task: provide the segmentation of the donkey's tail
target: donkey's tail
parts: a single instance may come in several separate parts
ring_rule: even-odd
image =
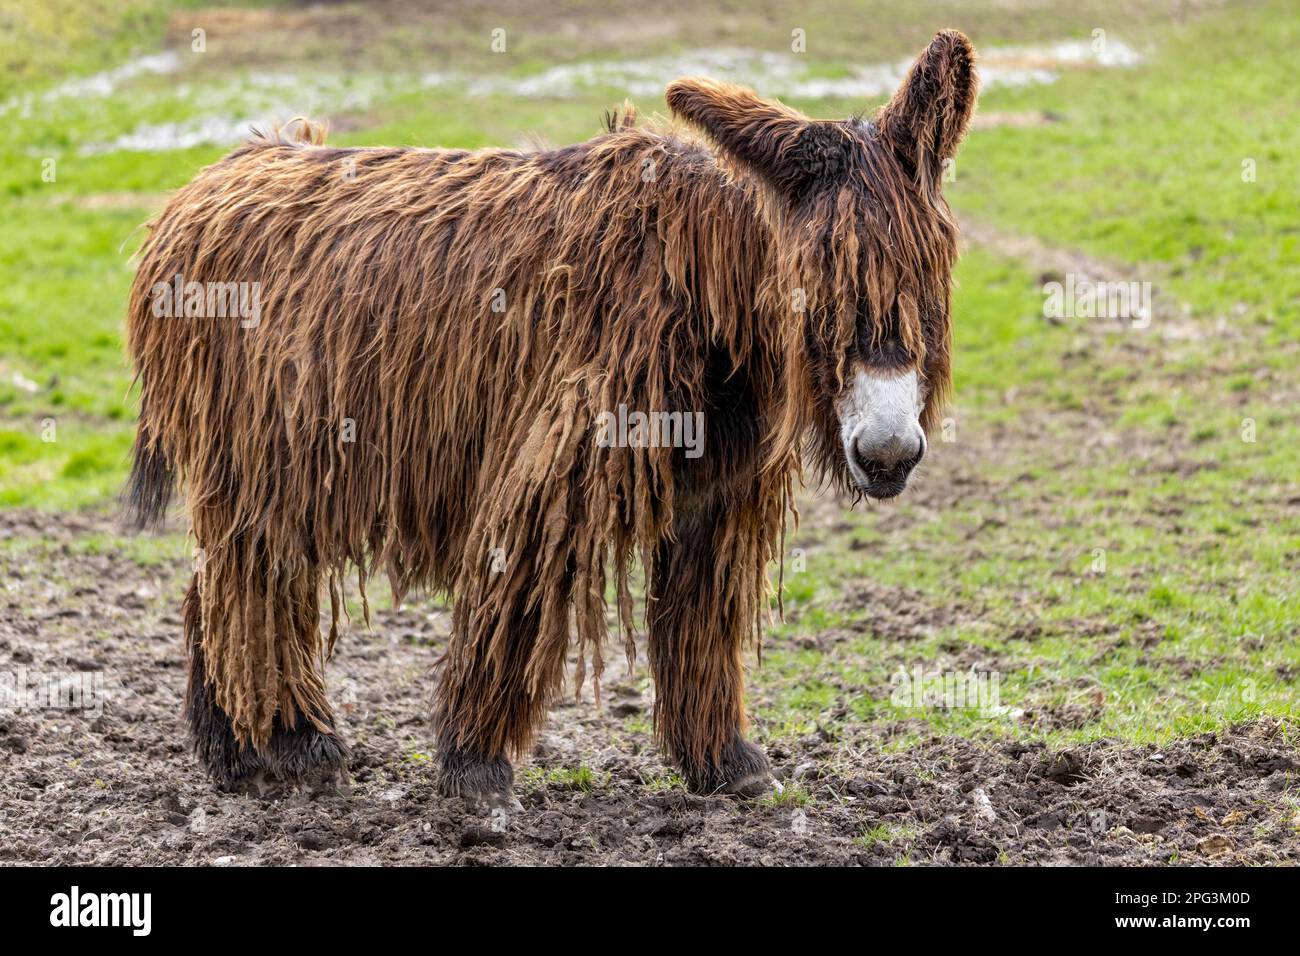
[[[121,496],[121,501],[127,524],[136,531],[160,525],[172,498],[175,481],[174,469],[159,443],[153,439],[143,420],[138,427],[130,476]]]

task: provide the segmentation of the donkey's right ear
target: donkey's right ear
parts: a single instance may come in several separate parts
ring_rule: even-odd
[[[848,151],[843,133],[835,124],[813,121],[778,102],[762,99],[746,88],[698,77],[675,80],[665,91],[670,111],[699,128],[726,154],[792,198],[799,198],[820,182],[837,179],[847,166]]]

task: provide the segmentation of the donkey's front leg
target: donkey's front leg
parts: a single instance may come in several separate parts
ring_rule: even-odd
[[[508,755],[526,752],[546,714],[550,697],[562,674],[565,643],[560,643],[548,652],[536,655],[539,624],[538,609],[526,607],[529,595],[517,587],[497,613],[476,618],[462,605],[453,628],[452,645],[442,664],[443,672],[435,697],[434,723],[438,741],[439,787],[444,796],[460,797],[484,809],[516,809],[520,804],[513,792],[513,769]],[[542,678],[536,683],[530,681],[530,670]],[[492,639],[495,634],[501,642],[494,647]]]
[[[728,534],[727,521],[736,517],[719,506],[679,512],[674,527],[674,540],[663,540],[656,550],[649,620],[649,658],[656,684],[655,727],[660,745],[681,768],[691,789],[702,793],[729,792],[750,796],[769,791],[774,786],[767,759],[761,748],[746,740],[742,653],[745,638],[753,624],[754,602],[762,596],[733,591],[741,581],[753,580],[755,573],[732,573],[736,538]]]

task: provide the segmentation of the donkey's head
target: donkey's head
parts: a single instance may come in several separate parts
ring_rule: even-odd
[[[791,391],[776,445],[797,442],[809,429],[822,470],[858,491],[880,499],[899,495],[927,447],[926,434],[939,422],[950,385],[950,284],[957,251],[957,229],[940,187],[969,124],[977,89],[972,46],[963,34],[945,30],[922,53],[893,97],[871,120],[813,121],[777,102],[762,99],[742,88],[698,78],[677,80],[666,92],[671,109],[707,133],[738,176],[756,183],[763,214],[772,230],[770,286],[764,293],[770,314],[785,316],[780,334]]]

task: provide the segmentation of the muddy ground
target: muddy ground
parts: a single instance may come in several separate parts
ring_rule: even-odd
[[[0,863],[249,865],[418,864],[1031,864],[1270,863],[1300,859],[1286,788],[1298,762],[1285,725],[1263,720],[1159,748],[1100,744],[1050,753],[1040,745],[935,738],[888,753],[879,734],[840,714],[833,733],[813,734],[770,750],[777,775],[800,799],[745,799],[689,795],[670,775],[648,733],[626,718],[651,711],[652,697],[642,672],[629,677],[612,661],[599,713],[589,700],[563,700],[517,779],[523,810],[494,822],[437,795],[427,722],[430,668],[448,633],[446,611],[428,602],[377,611],[372,632],[343,640],[328,672],[353,751],[351,795],[269,799],[218,794],[207,784],[187,750],[178,719],[184,678],[177,609],[187,570],[183,557],[148,566],[111,549],[87,549],[77,543],[113,525],[104,517],[10,514],[0,519],[0,537],[53,540],[55,560],[0,559],[7,589],[0,599],[0,673],[68,676],[106,692],[103,709],[12,708],[0,714]]]

